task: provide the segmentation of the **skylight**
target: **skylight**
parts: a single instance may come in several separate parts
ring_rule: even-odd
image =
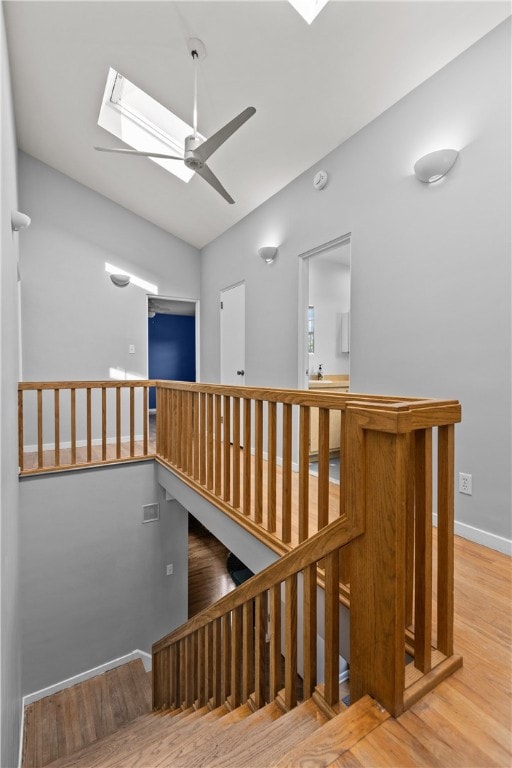
[[[184,152],[184,142],[186,137],[193,134],[194,129],[114,69],[110,67],[97,124],[133,148],[140,151],[151,151],[182,156]],[[181,161],[150,158],[155,163],[187,183],[195,172],[189,169]],[[198,134],[201,139],[205,138]]]
[[[289,0],[290,3],[305,20],[310,25],[326,4],[328,0]]]

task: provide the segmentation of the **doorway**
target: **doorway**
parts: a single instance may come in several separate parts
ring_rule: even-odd
[[[197,381],[199,377],[199,304],[197,300],[180,299],[157,296],[148,296],[148,379],[188,381]],[[156,407],[156,395],[154,387],[149,390],[149,409],[153,411]]]
[[[348,233],[299,255],[299,355],[298,388],[309,389],[310,378],[322,378],[329,381],[331,377],[350,377],[350,321],[351,299],[350,281],[351,263],[351,235]]]
[[[299,310],[299,361],[298,384],[300,389],[325,391],[331,394],[348,391],[350,384],[350,323],[351,295],[350,275],[351,265],[350,232],[300,255],[299,283],[300,287]],[[340,484],[340,412],[333,410],[330,415],[329,444],[329,472],[330,482]],[[309,452],[311,474],[318,474],[319,433],[318,428],[318,409],[312,407]]]

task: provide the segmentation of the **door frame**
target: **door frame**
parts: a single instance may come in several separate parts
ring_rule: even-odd
[[[307,322],[309,299],[309,259],[314,256],[334,250],[352,241],[352,233],[349,232],[318,245],[298,255],[299,267],[298,329],[298,389],[308,389],[309,355],[307,351]]]

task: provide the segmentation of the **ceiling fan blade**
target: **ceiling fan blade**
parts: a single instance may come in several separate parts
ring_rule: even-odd
[[[131,149],[115,148],[111,148],[99,147],[95,146],[94,149],[98,151],[142,156],[145,157],[153,157],[165,159],[181,160],[185,159],[183,157],[175,156],[153,152],[139,151]]]
[[[195,151],[200,158],[205,161],[237,130],[251,117],[255,114],[256,110],[254,107],[248,107],[209,138],[204,141]]]
[[[196,170],[195,172],[211,185],[228,203],[233,204],[236,203],[227,192],[218,179],[206,164],[201,168]]]

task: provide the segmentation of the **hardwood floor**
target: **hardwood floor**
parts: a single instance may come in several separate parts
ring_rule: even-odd
[[[493,765],[508,768],[512,765],[511,727],[512,723],[511,682],[511,559],[504,555],[455,536],[455,650],[464,657],[464,666],[396,720],[390,718],[331,765],[347,768],[366,766],[374,768],[412,768],[418,766],[455,766],[459,768],[488,768]]]
[[[136,660],[28,705],[25,711],[23,761],[23,768],[39,768],[59,759],[70,755],[96,741],[116,732],[119,728],[151,711],[151,685],[141,660]]]
[[[188,590],[188,614],[189,618],[207,607],[235,588],[235,585],[227,570],[226,565],[229,550],[219,541],[191,515],[189,515],[189,544],[188,561],[189,567]]]

